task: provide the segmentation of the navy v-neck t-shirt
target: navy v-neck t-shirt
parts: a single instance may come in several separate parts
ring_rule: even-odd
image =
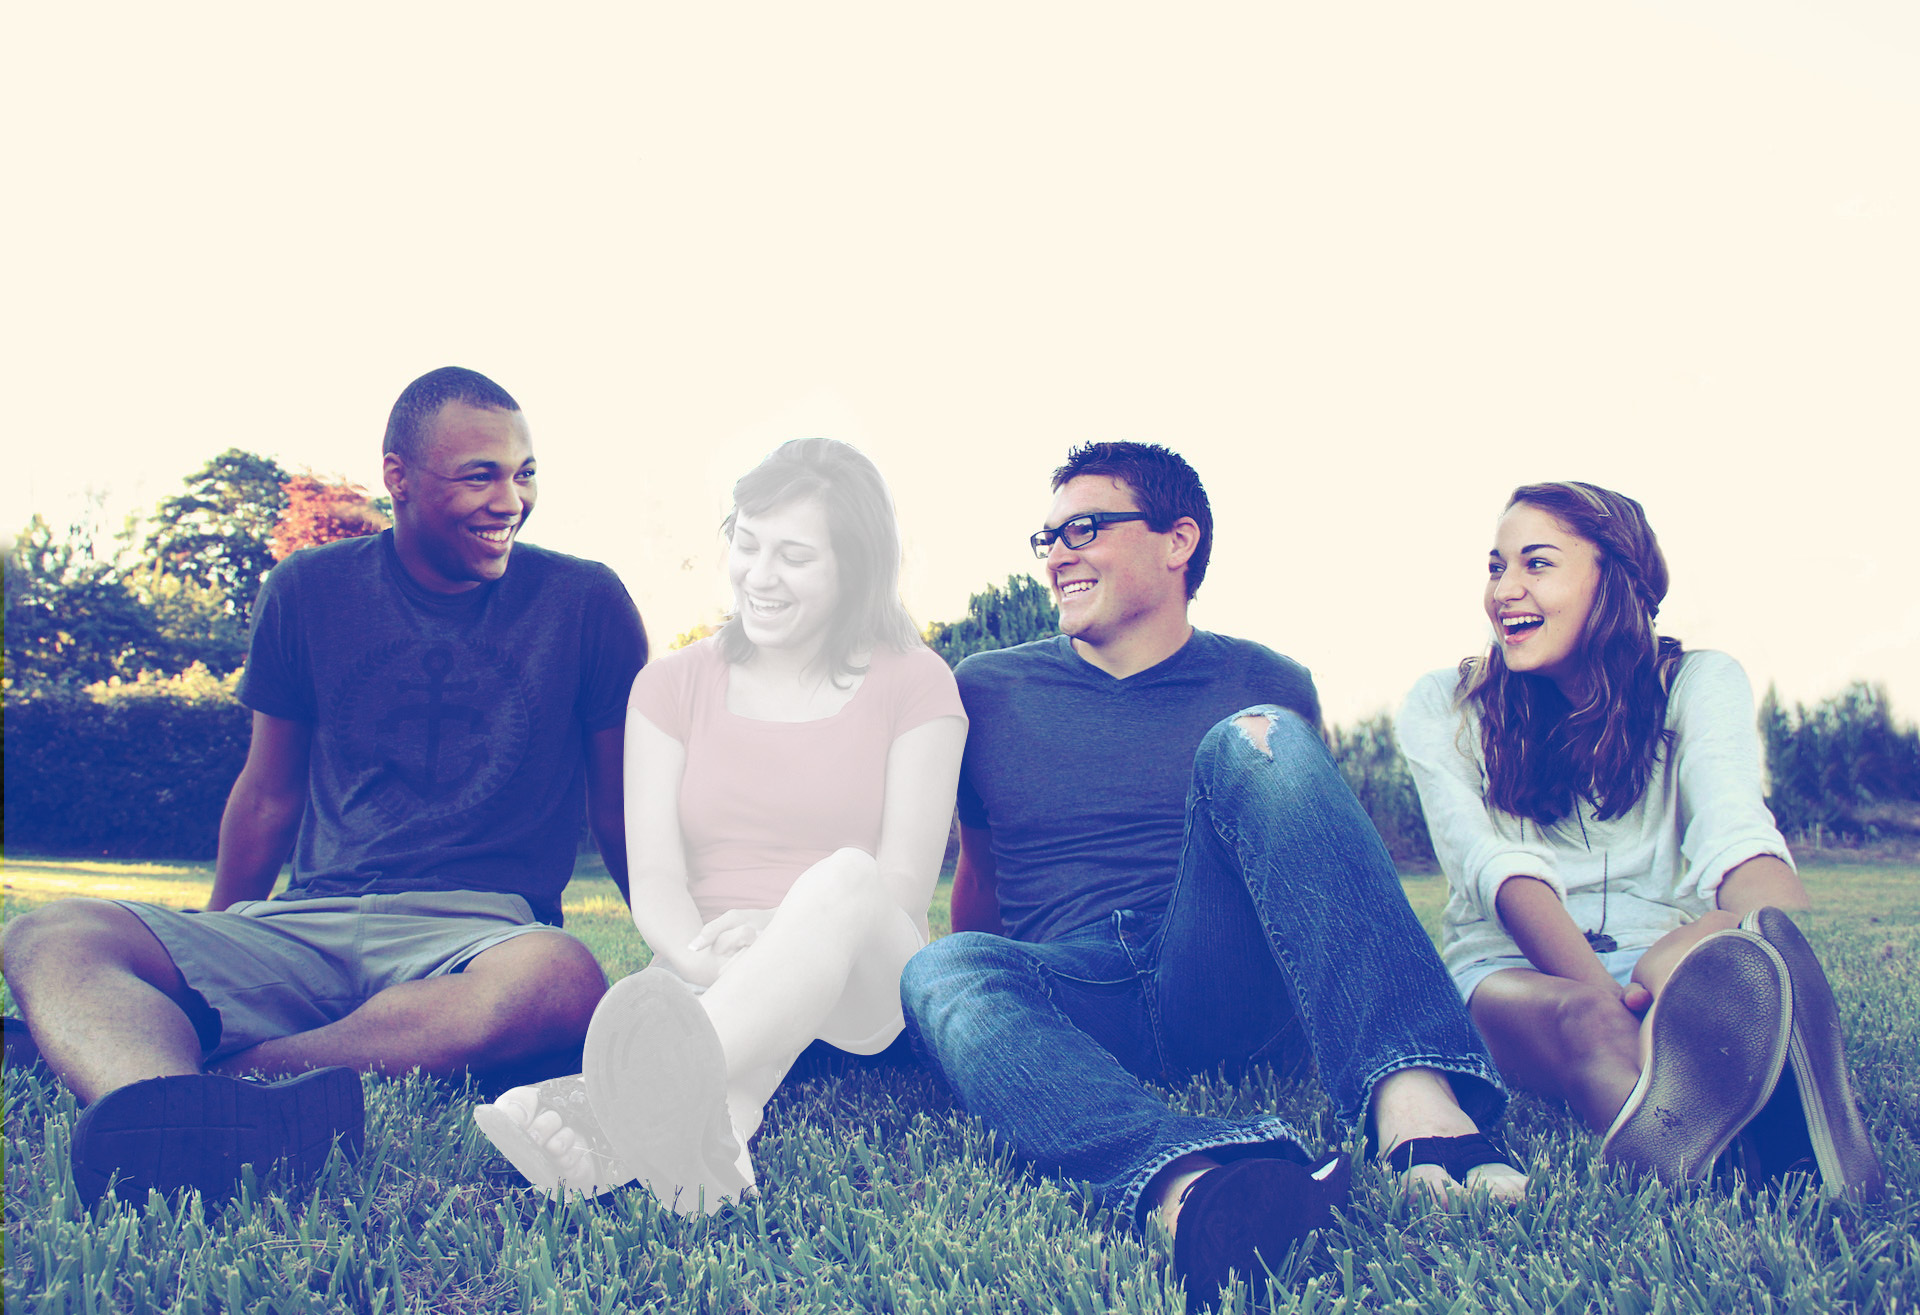
[[[991,828],[1002,924],[1015,939],[1045,942],[1125,908],[1157,916],[1170,896],[1184,838],[1185,808],[1196,750],[1212,726],[1247,707],[1267,703],[1289,708],[1318,729],[1320,717],[1316,691],[1306,668],[1264,646],[1196,629],[1182,649],[1153,667],[1119,680],[1081,658],[1065,635],[970,656],[955,670],[970,724],[959,790],[959,816],[964,825]]]

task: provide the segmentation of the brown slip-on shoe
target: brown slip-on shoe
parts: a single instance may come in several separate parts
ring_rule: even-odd
[[[1791,986],[1792,1010],[1787,1073],[1753,1129],[1769,1172],[1788,1172],[1808,1144],[1826,1195],[1866,1202],[1881,1199],[1886,1191],[1885,1175],[1859,1110],[1848,1075],[1838,1008],[1828,981],[1809,942],[1790,917],[1779,908],[1765,907],[1746,914],[1740,926],[1760,936],[1784,961]]]
[[[1602,1141],[1602,1160],[1647,1172],[1673,1183],[1706,1180],[1718,1156],[1767,1102],[1785,1064],[1791,1012],[1791,994],[1786,966],[1777,952],[1753,932],[1729,928],[1701,939],[1677,965],[1643,1025],[1643,1073]]]
[[[1190,1184],[1182,1199],[1174,1231],[1173,1270],[1184,1282],[1188,1311],[1197,1311],[1213,1306],[1233,1275],[1249,1281],[1258,1296],[1262,1271],[1280,1266],[1291,1246],[1332,1222],[1332,1212],[1348,1203],[1352,1174],[1346,1158],[1335,1155],[1311,1167],[1287,1159],[1243,1158],[1208,1170]]]

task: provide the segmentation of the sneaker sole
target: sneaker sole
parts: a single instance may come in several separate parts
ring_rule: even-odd
[[[183,1188],[197,1189],[210,1198],[228,1197],[236,1190],[242,1165],[251,1164],[263,1173],[280,1161],[296,1181],[321,1172],[336,1142],[349,1154],[359,1151],[364,1135],[364,1103],[359,1076],[348,1068],[325,1068],[268,1084],[206,1074],[157,1078],[134,1083],[104,1095],[82,1114],[73,1131],[71,1162],[75,1184],[90,1206],[104,1196],[112,1180],[121,1199],[143,1200],[150,1189],[167,1194]]]
[[[1639,1079],[1602,1143],[1601,1159],[1652,1173],[1669,1182],[1705,1181],[1720,1153],[1769,1100],[1785,1062],[1790,1028],[1791,994],[1786,966],[1777,952],[1755,933],[1731,929],[1703,938],[1680,962],[1648,1016],[1648,1057]]]
[[[602,999],[588,1028],[583,1059],[591,1108],[615,1154],[661,1202],[681,1215],[714,1214],[748,1185],[735,1164],[740,1149],[733,1136],[727,1110],[725,1060],[719,1040],[698,1001],[681,982],[665,973],[648,968],[615,984]]]
[[[1808,940],[1788,915],[1771,906],[1748,913],[1740,925],[1760,936],[1784,961],[1791,986],[1792,1014],[1788,1055],[1793,1091],[1800,1109],[1826,1196],[1878,1201],[1886,1192],[1885,1175],[1857,1106],[1847,1070],[1839,1011],[1828,981]]]

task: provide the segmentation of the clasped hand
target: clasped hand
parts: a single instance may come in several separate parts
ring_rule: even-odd
[[[737,909],[726,911],[704,925],[699,933],[687,946],[688,953],[710,961],[715,978],[743,950],[756,941],[761,933],[772,921],[777,910],[771,909],[750,910]]]

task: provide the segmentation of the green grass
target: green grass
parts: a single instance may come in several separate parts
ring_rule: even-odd
[[[470,1089],[423,1079],[369,1080],[367,1150],[298,1193],[267,1179],[216,1211],[192,1198],[78,1208],[65,1161],[75,1104],[69,1092],[32,1074],[5,1074],[6,1309],[42,1311],[842,1311],[1180,1311],[1163,1250],[1051,1184],[1032,1180],[924,1072],[900,1067],[790,1084],[776,1097],[754,1151],[764,1195],[749,1208],[694,1222],[675,1218],[636,1188],[595,1203],[546,1204],[525,1191],[470,1124]],[[1592,1164],[1597,1140],[1557,1105],[1517,1098],[1506,1131],[1536,1180],[1525,1207],[1445,1212],[1406,1198],[1384,1174],[1362,1171],[1346,1218],[1285,1270],[1271,1293],[1276,1309],[1308,1311],[1915,1311],[1920,1291],[1920,882],[1911,868],[1856,863],[1808,868],[1818,909],[1808,925],[1841,998],[1858,1080],[1894,1184],[1891,1203],[1869,1210],[1834,1206],[1791,1189],[1738,1198],[1622,1182]],[[6,859],[6,915],[67,893],[122,893],[188,905],[204,896],[207,867]],[[1311,1138],[1332,1133],[1318,1089],[1258,1077],[1236,1085],[1199,1078],[1167,1096],[1195,1112],[1281,1111]],[[586,874],[569,889],[568,922],[617,977],[647,957],[605,875]],[[1407,893],[1429,928],[1436,926],[1444,882],[1410,876]],[[1241,1287],[1222,1309],[1247,1310],[1251,1292]]]

